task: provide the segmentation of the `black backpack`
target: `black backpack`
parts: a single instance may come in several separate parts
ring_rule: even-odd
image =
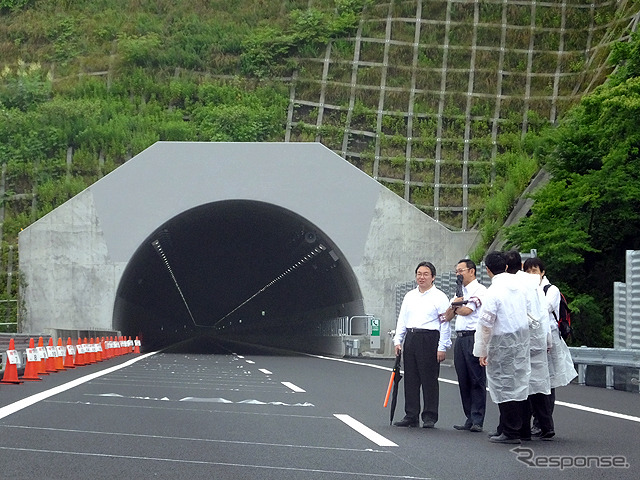
[[[556,315],[555,310],[552,313],[557,322],[559,331],[561,337],[566,341],[568,337],[572,335],[571,320],[570,315],[571,311],[568,306],[565,296],[560,292],[559,319]],[[543,287],[544,294],[546,295],[548,290],[552,285],[548,284]]]

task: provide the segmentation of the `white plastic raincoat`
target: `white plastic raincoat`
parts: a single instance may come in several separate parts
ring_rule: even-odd
[[[543,287],[551,282],[544,276],[540,284],[540,289],[547,302],[550,331],[552,343],[548,353],[548,359],[551,388],[561,387],[570,383],[577,375],[570,352],[566,343],[560,336],[556,320],[552,312],[559,316],[560,293],[557,287],[550,285],[545,296]]]
[[[540,276],[520,271],[515,274],[516,279],[522,283],[527,292],[528,297],[527,304],[527,314],[529,323],[530,341],[530,353],[531,373],[529,385],[529,395],[540,393],[550,395],[550,377],[547,352],[552,345],[549,329],[549,317],[546,300],[539,286]]]
[[[487,365],[486,369],[487,383],[492,400],[496,403],[527,400],[529,393],[529,383],[531,371],[530,358],[530,342],[529,323],[525,308],[529,298],[523,282],[516,281],[513,275],[506,273],[499,273],[492,278],[492,282],[483,299],[482,311],[475,337],[474,355],[478,357],[487,357]]]

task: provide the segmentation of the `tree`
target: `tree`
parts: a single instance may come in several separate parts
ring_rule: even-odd
[[[613,282],[625,280],[625,250],[640,249],[640,125],[640,78],[638,69],[628,67],[640,64],[640,36],[633,36],[634,44],[618,50],[626,53],[614,57],[624,62],[625,67],[615,71],[615,80],[600,87],[581,101],[555,130],[546,133],[538,154],[542,163],[552,174],[552,180],[534,196],[535,201],[530,215],[506,231],[508,243],[524,250],[534,247],[545,261],[550,278],[569,298],[572,309],[576,343],[592,346],[612,346]]]

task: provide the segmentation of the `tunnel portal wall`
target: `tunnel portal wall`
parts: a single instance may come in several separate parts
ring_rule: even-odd
[[[384,334],[395,327],[394,285],[412,278],[415,265],[422,260],[431,260],[441,271],[449,269],[470,250],[477,236],[477,232],[452,232],[319,143],[202,143],[158,142],[21,232],[19,238],[20,268],[22,278],[20,331],[33,334],[50,329],[112,329],[115,297],[123,272],[139,247],[157,228],[183,212],[202,205],[229,200],[247,200],[267,203],[293,212],[317,226],[338,248],[357,279],[365,312],[380,318],[383,335],[382,351],[386,348]]]

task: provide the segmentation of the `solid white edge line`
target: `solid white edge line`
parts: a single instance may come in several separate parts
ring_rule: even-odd
[[[631,416],[631,415],[624,414],[613,412],[591,407],[556,400],[555,404],[578,410],[612,417],[632,421],[640,423],[640,417]]]
[[[0,419],[4,418],[14,413],[38,402],[92,380],[129,366],[139,361],[157,353],[158,352],[151,352],[129,360],[124,363],[87,375],[50,389],[36,394],[8,405],[0,408]]]
[[[290,382],[286,382],[282,381],[281,384],[289,388],[293,391],[297,393],[304,393],[307,391]]]
[[[606,416],[640,423],[640,417],[614,412],[567,402],[556,400],[555,404],[569,408]],[[307,354],[309,356],[321,359],[334,361],[384,370],[390,372],[394,369],[387,367],[362,362],[358,362],[340,358],[333,358],[319,355]],[[454,385],[458,385],[458,381],[442,378],[438,378],[439,382],[446,383]]]
[[[397,444],[379,434],[347,414],[334,414],[334,416],[359,433],[379,446],[398,446]]]

